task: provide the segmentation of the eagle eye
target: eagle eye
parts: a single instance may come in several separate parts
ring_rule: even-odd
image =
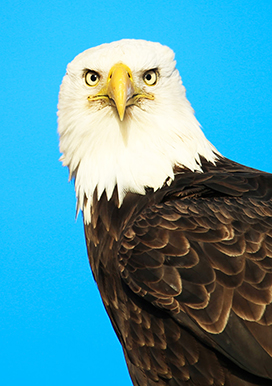
[[[100,79],[100,75],[97,72],[90,70],[86,72],[85,77],[85,83],[89,86],[93,87],[97,85]]]
[[[156,84],[158,76],[156,70],[152,69],[153,70],[148,70],[148,71],[144,73],[143,78],[144,82],[149,86],[152,86]]]

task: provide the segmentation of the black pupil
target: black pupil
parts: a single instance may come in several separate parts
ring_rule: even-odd
[[[150,73],[149,72],[146,76],[146,80],[149,81],[153,78],[152,77]]]
[[[96,74],[92,74],[91,77],[91,81],[94,82],[97,80],[97,75]]]

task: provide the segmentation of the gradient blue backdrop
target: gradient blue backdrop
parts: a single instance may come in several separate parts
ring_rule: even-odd
[[[141,38],[160,42],[171,46],[176,52],[177,64],[187,90],[187,95],[193,106],[206,135],[225,156],[250,166],[272,172],[271,153],[272,131],[272,76],[271,72],[272,64],[272,0],[253,1],[249,0],[208,1],[196,0],[139,1],[121,2],[105,0],[101,2],[85,1],[29,1],[6,1],[1,3],[1,88],[0,115],[1,194],[0,311],[0,385],[9,386],[63,385],[67,386],[88,385],[131,385],[121,350],[102,305],[88,265],[81,216],[75,222],[75,202],[73,184],[67,184],[68,173],[59,162],[56,110],[58,91],[67,63],[80,52],[92,46],[123,38]]]

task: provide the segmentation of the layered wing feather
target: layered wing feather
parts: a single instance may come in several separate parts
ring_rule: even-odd
[[[91,224],[84,225],[90,263],[106,309],[123,348],[134,386],[238,386],[271,385],[272,379],[272,176],[222,159],[214,166],[203,162],[203,174],[177,169],[175,179],[170,186],[166,185],[155,193],[148,189],[145,196],[129,193],[119,208],[117,188],[108,202],[105,192],[98,201],[96,191],[93,200]]]
[[[272,379],[272,211],[272,203],[271,199],[272,181],[271,176],[248,171],[230,175],[226,173],[198,175],[186,183],[186,175],[177,180],[175,184],[160,203],[151,205],[141,212],[135,220],[125,230],[120,244],[119,261],[122,278],[134,294],[171,316],[176,323],[192,331],[195,337],[202,340],[245,370],[258,376]],[[136,322],[133,329],[141,347],[140,329]]]

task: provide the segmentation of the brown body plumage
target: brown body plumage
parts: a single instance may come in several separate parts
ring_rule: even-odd
[[[272,175],[248,168],[222,158],[216,167],[203,162],[204,173],[177,170],[174,182],[156,192],[148,191],[146,195],[128,194],[120,209],[116,192],[108,203],[104,193],[98,202],[94,196],[91,224],[84,225],[91,267],[105,306],[123,348],[128,366],[134,385],[144,386],[167,385],[171,386],[194,385],[272,385]]]

